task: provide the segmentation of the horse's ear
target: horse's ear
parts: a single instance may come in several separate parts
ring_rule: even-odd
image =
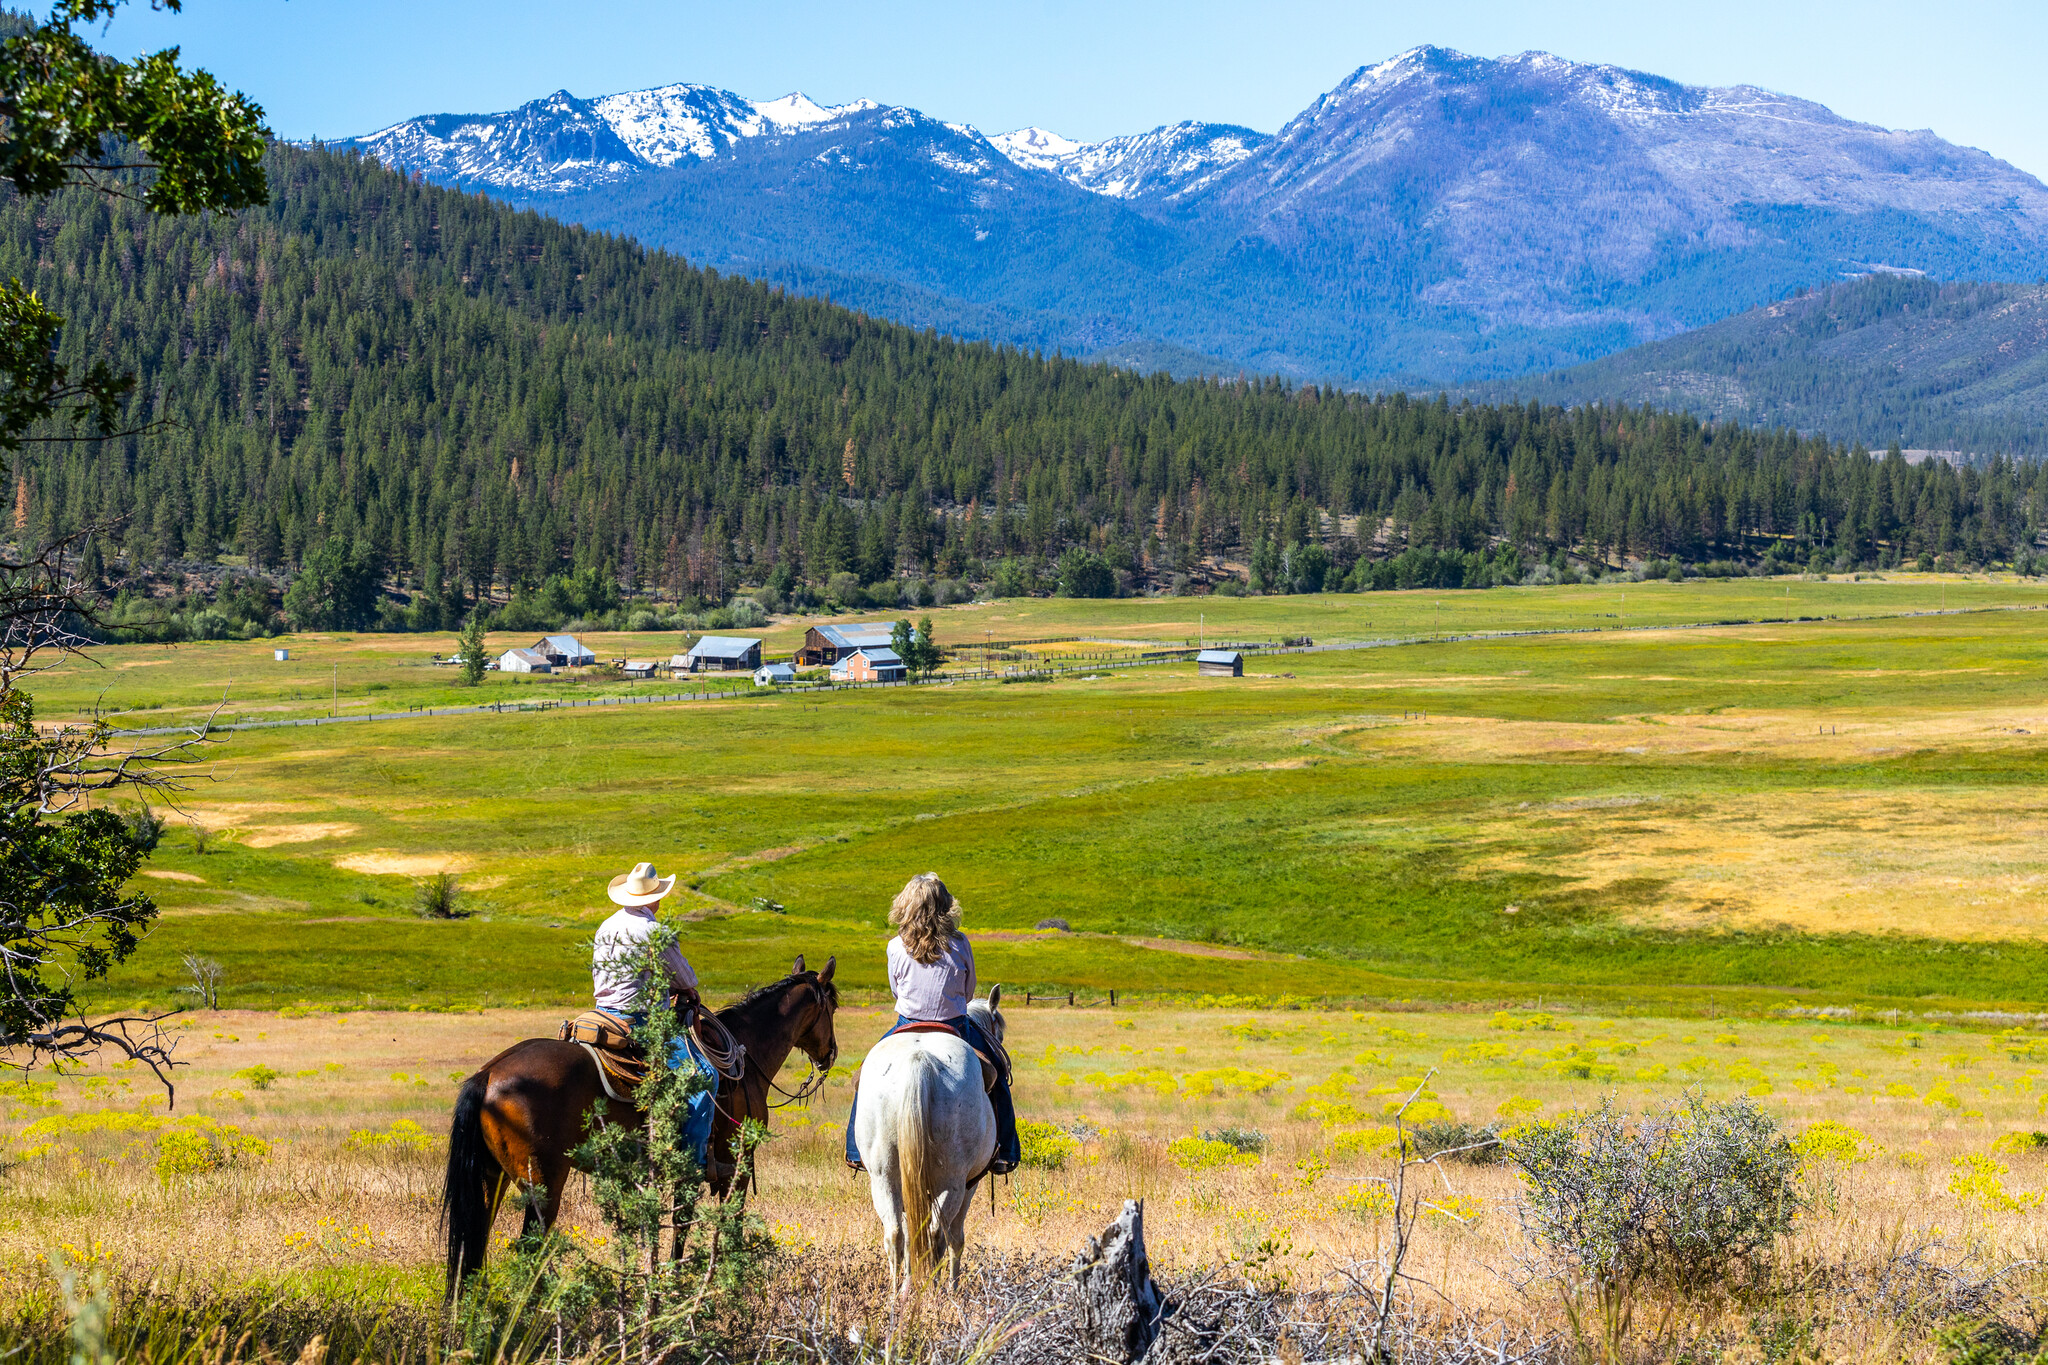
[[[805,969],[805,957],[800,953],[795,959],[791,975],[795,975],[803,973]]]
[[[1002,988],[999,983],[991,989],[988,999],[988,1007],[992,1011],[998,1008]]]
[[[829,983],[832,979],[836,966],[836,955],[829,957],[827,964],[818,974],[820,983]]]

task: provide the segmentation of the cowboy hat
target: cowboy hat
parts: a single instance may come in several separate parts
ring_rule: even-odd
[[[651,863],[638,863],[630,872],[611,879],[607,894],[617,904],[628,907],[652,904],[658,902],[669,894],[676,880],[674,873],[664,879],[656,873]]]

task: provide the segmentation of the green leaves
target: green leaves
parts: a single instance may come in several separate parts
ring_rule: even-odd
[[[0,117],[6,120],[7,136],[0,144],[0,175],[26,196],[44,196],[74,182],[133,197],[132,186],[144,186],[140,197],[152,212],[174,214],[239,210],[269,201],[261,161],[269,134],[260,108],[238,93],[227,92],[210,73],[180,69],[178,48],[166,49],[129,64],[97,54],[72,29],[73,22],[96,22],[110,17],[122,0],[64,0],[46,23],[35,25],[0,45]]]
[[[0,939],[9,953],[10,989],[0,993],[0,1043],[15,1044],[73,1010],[75,985],[97,979],[133,954],[157,910],[149,896],[121,892],[146,857],[120,816],[105,807],[50,820],[39,815],[37,793],[43,767],[67,746],[37,731],[30,697],[19,690],[0,695]]]
[[[13,277],[0,284],[0,451],[18,450],[35,424],[61,418],[88,424],[97,435],[111,433],[117,425],[121,401],[133,387],[133,377],[115,373],[104,360],[95,362],[83,376],[74,378],[72,370],[56,360],[57,343],[64,319],[49,311],[38,295]]]

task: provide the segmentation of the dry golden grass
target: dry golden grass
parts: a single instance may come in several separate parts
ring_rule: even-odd
[[[1783,1020],[1511,1018],[1471,1013],[1244,1012],[1226,1009],[1075,1010],[1041,1006],[1008,1011],[1020,1113],[1082,1135],[1065,1170],[1023,1170],[970,1215],[970,1252],[1064,1253],[1109,1221],[1125,1197],[1147,1198],[1148,1243],[1163,1268],[1232,1262],[1266,1280],[1310,1284],[1330,1265],[1375,1256],[1389,1232],[1385,1217],[1349,1211],[1346,1200],[1388,1170],[1385,1158],[1347,1149],[1338,1134],[1371,1128],[1435,1066],[1432,1090],[1458,1118],[1479,1122],[1590,1105],[1607,1093],[1637,1109],[1696,1085],[1710,1095],[1755,1094],[1795,1131],[1828,1118],[1864,1135],[1859,1161],[1827,1165],[1839,1199],[1809,1216],[1794,1240],[1797,1255],[1857,1263],[1924,1235],[2008,1261],[2047,1254],[2035,1201],[2048,1184],[2042,1151],[1993,1151],[1996,1138],[2040,1125],[2048,1045],[2024,1036]],[[514,1039],[551,1033],[560,1012],[473,1015],[201,1013],[184,1019],[177,1114],[202,1113],[270,1144],[266,1159],[210,1174],[158,1178],[149,1133],[48,1131],[96,1113],[163,1115],[146,1072],[104,1066],[58,1080],[54,1092],[14,1086],[8,1149],[21,1162],[0,1186],[0,1260],[36,1275],[36,1258],[67,1253],[142,1274],[177,1270],[215,1284],[249,1279],[347,1285],[426,1302],[438,1284],[433,1227],[444,1132],[455,1081]],[[1508,1289],[1506,1275],[1528,1252],[1513,1210],[1519,1182],[1507,1167],[1452,1166],[1416,1173],[1445,1212],[1426,1215],[1409,1267],[1463,1309],[1523,1318],[1549,1309]],[[845,1171],[838,1156],[849,1081],[840,1078],[812,1111],[780,1111],[762,1163],[758,1208],[784,1246],[870,1253],[879,1238],[865,1179]],[[1184,1171],[1168,1146],[1176,1139],[1227,1126],[1255,1128],[1269,1138],[1262,1157],[1218,1169]],[[1834,1344],[1840,1359],[1894,1359],[1911,1354],[1895,1326],[1872,1320]],[[1951,1190],[1958,1157],[1993,1156],[2006,1201]],[[887,1022],[876,1009],[845,1008],[839,1022],[843,1054],[854,1061]],[[564,1219],[580,1236],[602,1236],[578,1177]],[[422,1126],[423,1142],[365,1146],[405,1120]],[[249,1078],[257,1065],[282,1074],[264,1090]]]

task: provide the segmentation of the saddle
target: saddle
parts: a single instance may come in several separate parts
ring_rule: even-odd
[[[631,1103],[631,1093],[647,1075],[649,1063],[643,1049],[632,1040],[630,1026],[624,1019],[601,1011],[590,1010],[564,1021],[558,1031],[558,1040],[581,1045],[598,1067],[601,1083],[607,1096],[617,1102]]]
[[[1010,1073],[1010,1059],[999,1047],[995,1058],[970,1044],[970,1048],[982,1063],[985,1093],[994,1091],[998,1078],[1008,1081]],[[932,1021],[915,1021],[892,1030],[890,1036],[918,1033],[941,1033],[967,1041],[960,1032],[944,1022]]]

